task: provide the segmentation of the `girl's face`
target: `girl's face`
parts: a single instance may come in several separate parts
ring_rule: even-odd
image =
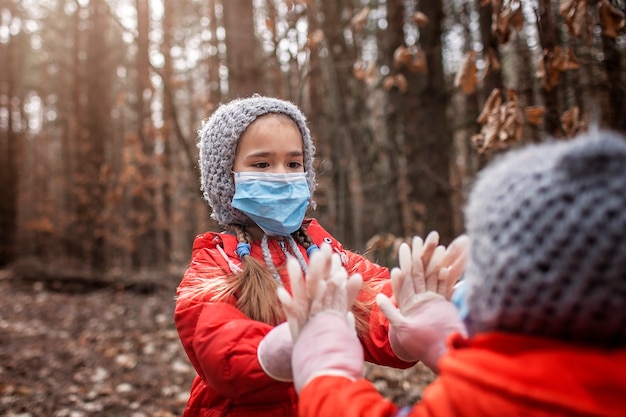
[[[240,139],[237,148],[233,168],[233,172],[252,172],[287,173],[304,172],[302,138],[300,132],[295,122],[285,115],[269,114],[256,119],[246,130]]]

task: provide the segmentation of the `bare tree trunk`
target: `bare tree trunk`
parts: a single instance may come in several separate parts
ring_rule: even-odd
[[[380,216],[386,219],[382,229],[396,236],[405,236],[412,232],[422,235],[421,231],[415,229],[409,198],[410,187],[407,169],[408,165],[407,156],[405,152],[404,121],[402,109],[403,103],[403,96],[397,88],[392,88],[387,94],[384,113],[385,117],[385,132],[383,139],[387,142],[381,147],[389,159],[388,175],[380,181],[380,188],[387,196],[379,199],[377,205],[381,211]],[[380,54],[380,64],[390,68],[394,68],[394,51],[399,47],[404,45],[404,0],[389,0],[387,4],[387,15],[388,29],[382,32],[379,42]]]
[[[228,96],[232,98],[249,96],[255,93],[264,94],[266,90],[264,84],[258,80],[263,80],[263,62],[260,46],[256,34],[253,17],[253,2],[248,0],[222,0],[224,19],[224,24],[226,35],[225,40],[227,52],[228,82]]]
[[[550,0],[539,0],[539,4],[537,12],[538,24],[541,45],[544,52],[544,62],[548,68],[547,62],[548,58],[554,53],[558,38],[556,28],[554,22],[554,15],[551,7]],[[560,121],[560,107],[557,88],[553,88],[549,90],[543,87],[542,92],[545,110],[544,119],[544,124],[547,134],[556,137],[562,136],[562,131]]]
[[[624,68],[622,65],[623,60],[615,39],[606,35],[602,35],[602,43],[604,55],[604,66],[607,76],[610,105],[609,113],[607,116],[609,120],[609,126],[613,129],[626,132],[626,90],[622,75]]]
[[[441,42],[443,13],[441,0],[419,1],[419,10],[427,16],[429,23],[420,28],[419,45],[426,55],[427,71],[422,83],[413,82],[412,90],[406,96],[406,135],[408,147],[408,159],[413,169],[409,172],[413,186],[411,198],[414,203],[422,202],[425,208],[424,222],[426,231],[437,230],[443,241],[449,241],[454,237],[452,207],[452,190],[450,186],[450,163],[452,159],[452,140],[446,115],[449,101],[447,87],[444,77]]]
[[[7,117],[5,130],[1,131],[0,142],[0,267],[5,266],[15,260],[16,251],[17,218],[18,196],[19,172],[18,168],[19,146],[21,142],[21,135],[14,130],[12,102],[18,87],[18,83],[20,67],[19,63],[20,39],[24,37],[23,32],[15,36],[10,36],[7,43],[0,43],[0,61],[4,63],[3,70],[0,74],[0,95],[8,97],[8,100],[0,102],[2,106],[6,103],[3,112]],[[13,9],[14,4],[10,1],[9,5]],[[15,9],[10,11],[15,14]]]
[[[104,206],[105,187],[101,177],[104,160],[105,143],[109,134],[110,121],[109,116],[110,112],[109,97],[110,86],[109,67],[106,38],[107,26],[106,20],[108,16],[107,7],[103,0],[92,0],[87,7],[90,29],[86,35],[88,71],[86,73],[86,109],[85,120],[86,134],[80,138],[79,152],[80,164],[78,164],[77,186],[80,194],[77,200],[78,235],[82,244],[84,259],[88,261],[94,271],[103,271],[105,267],[105,240],[101,212]]]
[[[153,164],[154,146],[154,135],[152,128],[150,109],[150,102],[152,98],[152,92],[150,79],[149,42],[150,18],[148,0],[136,0],[137,20],[137,33],[136,72],[135,109],[137,120],[137,136],[141,145],[141,157],[136,162],[142,175],[138,178],[141,183],[135,185],[138,191],[132,193],[132,203],[133,211],[132,216],[133,236],[132,263],[135,268],[154,264],[159,259],[156,246],[157,242],[155,203],[155,176]]]
[[[211,38],[209,44],[210,55],[208,59],[208,70],[209,92],[208,100],[211,105],[216,105],[222,100],[222,96],[220,84],[221,83],[219,73],[220,60],[219,55],[219,46],[217,34],[218,27],[216,11],[215,10],[215,0],[208,0],[209,22],[209,29],[211,34]]]

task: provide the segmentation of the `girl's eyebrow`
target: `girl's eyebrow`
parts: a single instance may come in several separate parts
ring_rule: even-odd
[[[249,158],[250,157],[267,157],[273,154],[274,154],[274,152],[266,151],[257,151],[259,152],[254,152],[246,156]],[[288,153],[289,156],[296,157],[303,156],[303,151],[293,151]]]

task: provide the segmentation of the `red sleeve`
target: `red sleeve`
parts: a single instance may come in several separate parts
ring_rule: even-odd
[[[219,394],[230,397],[247,396],[249,401],[258,396],[265,402],[274,398],[281,399],[291,387],[291,383],[278,382],[266,375],[257,360],[257,346],[272,327],[267,324],[250,319],[235,307],[233,299],[217,302],[210,302],[211,291],[206,288],[214,279],[219,279],[232,273],[227,263],[214,245],[220,242],[209,240],[218,235],[206,234],[200,236],[195,243],[191,263],[179,286],[174,318],[181,342],[192,364],[203,381]]]
[[[369,381],[362,379],[355,382],[343,377],[331,376],[322,376],[315,378],[304,387],[299,396],[299,417],[314,417],[323,416],[327,417],[340,416],[383,417],[396,415],[397,407],[391,402],[383,398]]]

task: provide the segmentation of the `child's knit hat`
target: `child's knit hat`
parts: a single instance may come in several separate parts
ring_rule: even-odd
[[[531,146],[505,155],[482,172],[471,192],[466,210],[466,228],[472,243],[470,258],[466,272],[468,319],[471,332],[500,331],[606,346],[626,344],[626,216],[626,141],[615,133],[597,130],[570,141]]]
[[[272,113],[284,114],[292,119],[297,125],[302,135],[304,159],[304,168],[309,188],[312,195],[316,185],[313,164],[315,148],[304,116],[297,106],[287,101],[255,94],[250,98],[237,99],[221,105],[204,123],[199,133],[199,163],[201,178],[201,188],[205,198],[213,210],[211,216],[222,225],[235,224],[247,225],[253,223],[244,213],[232,207],[232,201],[235,190],[233,175],[233,167],[238,141],[249,125],[261,116]],[[313,200],[309,203],[315,208]]]

